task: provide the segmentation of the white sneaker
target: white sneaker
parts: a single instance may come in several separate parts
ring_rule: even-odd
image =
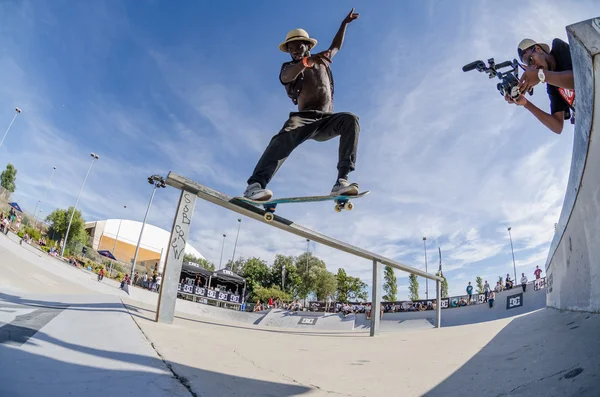
[[[263,189],[260,183],[256,182],[249,185],[246,189],[244,193],[244,197],[251,200],[262,201],[267,201],[273,196],[272,192],[268,189]]]
[[[338,181],[333,187],[330,194],[331,196],[346,195],[352,196],[354,195],[358,195],[359,191],[358,183],[350,183],[344,179],[338,179]]]

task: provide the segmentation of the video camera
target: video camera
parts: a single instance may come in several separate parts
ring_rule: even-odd
[[[497,89],[503,97],[507,94],[514,100],[522,94],[517,87],[519,82],[518,69],[521,66],[516,59],[496,64],[493,58],[489,58],[487,68],[483,61],[479,60],[469,63],[462,68],[463,72],[467,72],[475,69],[480,72],[484,72],[488,74],[490,79],[497,77],[502,81],[497,84]],[[509,67],[512,68],[503,72],[498,70]],[[529,95],[533,95],[533,87],[528,91]]]

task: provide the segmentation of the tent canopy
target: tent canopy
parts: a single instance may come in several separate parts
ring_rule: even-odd
[[[214,277],[218,279],[240,285],[245,284],[245,279],[232,271],[227,269],[221,269],[217,271],[216,271],[213,276]]]
[[[108,250],[101,250],[97,251],[100,255],[104,256],[113,260],[117,260],[116,259],[112,253]]]
[[[16,210],[20,212],[23,212],[19,205],[15,202],[13,202],[9,203],[10,206]]]
[[[182,266],[182,271],[184,271],[193,275],[199,274],[204,277],[207,278],[211,276],[212,272],[208,270],[196,263],[192,262],[184,262]]]

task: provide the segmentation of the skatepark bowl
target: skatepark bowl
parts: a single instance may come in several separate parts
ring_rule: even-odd
[[[177,280],[159,295],[136,287],[126,293],[113,279],[98,280],[94,274],[48,255],[28,244],[21,244],[13,233],[0,236],[0,397],[46,396],[299,396],[600,396],[600,275],[600,182],[600,144],[596,136],[600,91],[596,73],[600,70],[600,35],[589,20],[567,27],[573,60],[577,97],[577,116],[571,172],[560,221],[546,263],[546,282],[523,292],[520,286],[498,294],[493,308],[484,303],[436,311],[387,313],[375,323],[363,315],[288,311],[272,309],[262,312],[240,312],[175,298]],[[388,259],[374,258],[374,277],[379,263]],[[371,338],[374,323],[382,332]],[[176,268],[177,262],[168,260],[167,265]]]

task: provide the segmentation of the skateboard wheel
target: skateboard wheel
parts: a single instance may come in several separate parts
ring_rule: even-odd
[[[351,211],[354,207],[354,206],[351,202],[347,202],[344,206],[344,210],[345,209],[349,211]]]
[[[341,209],[340,205],[335,205],[334,210],[335,208],[336,213],[337,211],[338,213],[342,211],[342,207]]]
[[[267,222],[271,222],[274,218],[274,215],[272,213],[268,212],[264,214],[264,218]]]

